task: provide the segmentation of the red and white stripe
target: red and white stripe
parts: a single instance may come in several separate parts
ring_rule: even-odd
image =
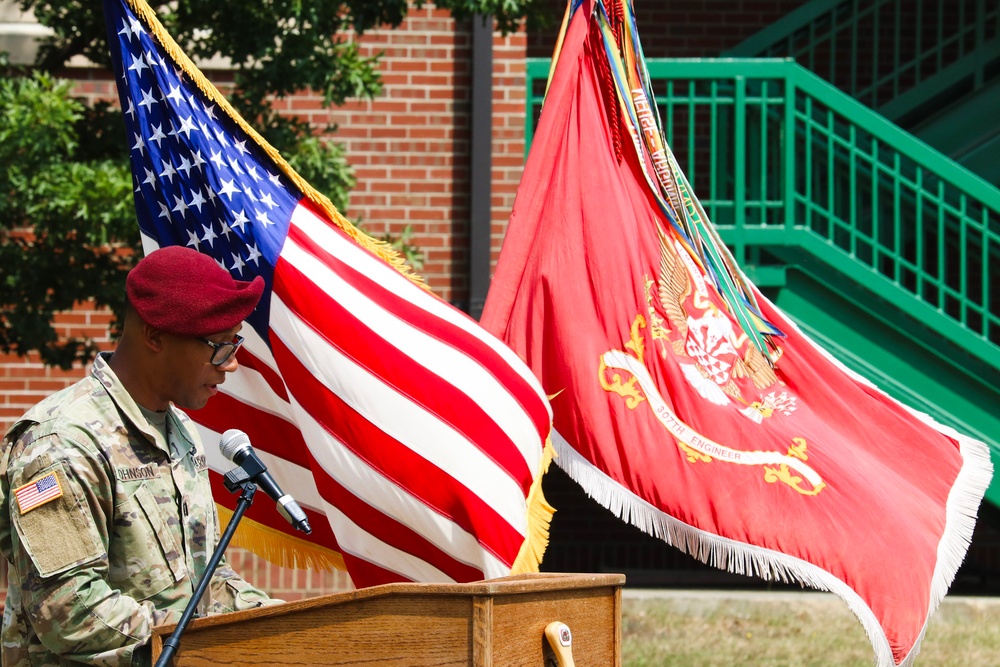
[[[329,524],[333,532],[316,531],[318,543],[340,552],[356,585],[364,586],[393,581],[466,581],[507,575],[528,532],[526,498],[540,465],[552,415],[538,381],[513,352],[467,316],[414,283],[360,246],[302,203],[292,215],[291,227],[276,267],[270,309],[270,348],[246,326],[239,368],[221,388],[223,392],[193,416],[202,427],[211,469],[221,473],[233,467],[213,446],[224,429],[243,428],[277,480],[312,515]],[[287,527],[259,512],[254,516],[283,531]]]

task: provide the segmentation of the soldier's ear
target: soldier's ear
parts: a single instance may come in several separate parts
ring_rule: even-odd
[[[158,352],[162,351],[164,344],[164,332],[152,326],[147,323],[143,322],[142,331],[143,342],[148,349],[154,352]]]

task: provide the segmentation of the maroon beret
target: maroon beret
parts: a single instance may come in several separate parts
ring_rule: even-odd
[[[129,273],[126,280],[126,290],[129,301],[144,322],[158,329],[179,335],[206,336],[226,331],[244,320],[256,307],[264,288],[264,280],[259,275],[251,282],[236,280],[213,259],[192,249],[181,246],[169,246],[152,252],[142,259]]]

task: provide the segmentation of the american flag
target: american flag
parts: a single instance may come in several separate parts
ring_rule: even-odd
[[[512,351],[460,312],[387,263],[386,252],[358,232],[288,166],[236,113],[168,36],[147,4],[134,0],[105,0],[104,8],[131,156],[137,214],[145,252],[177,243],[208,254],[237,279],[265,278],[265,295],[241,332],[247,340],[239,354],[240,366],[205,409],[192,414],[201,429],[218,502],[231,508],[236,500],[222,489],[221,474],[232,467],[213,444],[232,426],[245,430],[276,480],[304,506],[313,527],[312,545],[339,555],[357,587],[396,581],[468,581],[507,575],[539,527],[528,497],[543,503],[536,483],[547,459],[544,449],[552,417],[539,383]],[[257,503],[246,516],[279,532],[292,530],[267,503]]]
[[[55,471],[47,474],[41,478],[19,488],[15,492],[19,511],[22,515],[28,511],[60,497],[63,492]]]

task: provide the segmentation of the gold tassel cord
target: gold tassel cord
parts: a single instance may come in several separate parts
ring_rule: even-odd
[[[528,529],[526,538],[511,569],[511,574],[515,575],[538,571],[549,542],[549,529],[555,509],[546,501],[542,489],[542,480],[556,454],[550,439],[547,437],[540,466],[540,470],[529,491],[527,499],[527,517]]]
[[[338,552],[330,550],[244,517],[236,529],[231,544],[246,549],[272,563],[286,568],[309,569],[320,571],[347,570],[342,555]],[[224,532],[235,512],[217,504],[220,528]]]
[[[355,242],[390,264],[395,269],[412,281],[429,291],[424,281],[389,244],[375,239],[362,232],[340,213],[327,196],[318,191],[297,173],[271,145],[248,124],[229,102],[190,59],[160,23],[155,11],[143,0],[123,0],[149,29],[152,37],[209,100],[221,108],[233,122],[255,142],[304,195],[307,199],[324,213]]]

